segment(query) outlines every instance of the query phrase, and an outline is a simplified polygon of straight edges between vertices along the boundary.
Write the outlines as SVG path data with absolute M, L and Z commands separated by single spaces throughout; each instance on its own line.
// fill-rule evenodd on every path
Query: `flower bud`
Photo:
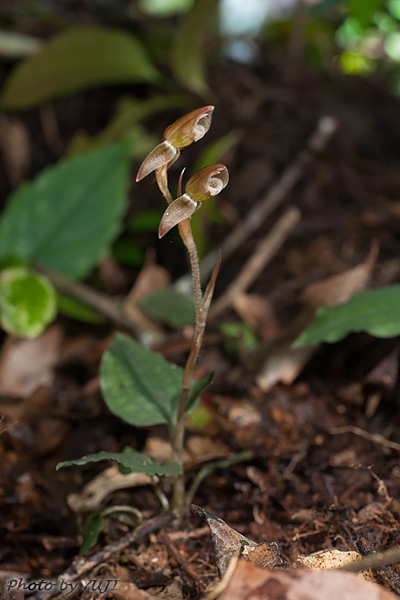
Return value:
M 169 141 L 177 148 L 183 148 L 200 139 L 208 132 L 211 124 L 212 114 L 214 110 L 214 106 L 210 105 L 195 110 L 183 116 L 176 121 L 165 130 L 163 136 L 163 140 Z
M 138 171 L 136 179 L 137 182 L 141 180 L 149 174 L 165 165 L 172 164 L 179 157 L 179 150 L 169 141 L 165 140 L 154 148 L 143 161 Z
M 225 165 L 221 164 L 208 166 L 200 170 L 190 178 L 186 186 L 186 192 L 194 201 L 201 202 L 220 193 L 226 186 L 229 180 L 229 172 Z
M 187 194 L 184 194 L 170 204 L 164 213 L 160 223 L 158 233 L 160 239 L 169 232 L 174 226 L 187 219 L 191 216 L 200 208 L 201 204 L 195 201 Z

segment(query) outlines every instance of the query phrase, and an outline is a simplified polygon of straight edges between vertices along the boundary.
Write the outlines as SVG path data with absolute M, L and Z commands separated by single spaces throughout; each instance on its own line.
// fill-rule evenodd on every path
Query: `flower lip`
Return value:
M 214 105 L 209 105 L 195 110 L 183 116 L 176 121 L 164 130 L 163 139 L 170 142 L 177 148 L 182 148 L 189 145 L 193 142 L 200 140 L 208 131 L 210 127 L 214 109 Z
M 220 193 L 226 186 L 229 180 L 229 172 L 225 165 L 221 164 L 207 166 L 200 170 L 191 177 L 188 182 L 185 189 L 186 193 L 192 197 L 195 201 L 199 201 L 201 202 Z

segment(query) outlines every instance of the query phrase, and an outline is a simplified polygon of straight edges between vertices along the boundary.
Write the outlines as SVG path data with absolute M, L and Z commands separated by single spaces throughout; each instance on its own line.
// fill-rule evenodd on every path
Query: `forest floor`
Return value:
M 238 142 L 223 159 L 232 176 L 218 206 L 225 220 L 206 227 L 210 247 L 219 248 L 233 229 L 242 227 L 246 215 L 274 189 L 282 196 L 266 219 L 222 263 L 215 294 L 216 304 L 278 223 L 294 215 L 294 221 L 258 274 L 211 315 L 196 375 L 215 371 L 214 382 L 200 400 L 206 424 L 188 424 L 186 466 L 190 477 L 206 464 L 251 450 L 251 459 L 213 471 L 200 485 L 192 501 L 254 542 L 276 542 L 284 566 L 294 564 L 299 556 L 327 549 L 360 551 L 360 539 L 372 550 L 387 550 L 400 544 L 400 436 L 399 339 L 376 339 L 364 334 L 353 334 L 337 344 L 326 344 L 305 353 L 294 353 L 289 347 L 311 307 L 337 301 L 367 286 L 376 288 L 400 280 L 400 139 L 399 100 L 387 94 L 377 82 L 314 71 L 303 65 L 288 72 L 282 56 L 265 49 L 252 67 L 229 63 L 216 65 L 210 74 L 211 102 L 216 106 L 211 136 L 214 140 L 232 130 L 237 132 Z M 115 330 L 112 325 L 85 325 L 61 317 L 40 338 L 28 342 L 5 337 L 0 363 L 0 579 L 51 582 L 63 577 L 78 554 L 83 517 L 106 507 L 125 505 L 136 507 L 153 529 L 122 549 L 112 545 L 138 526 L 133 515 L 120 513 L 117 518 L 107 518 L 96 546 L 85 557 L 97 556 L 78 579 L 82 586 L 62 592 L 67 598 L 200 598 L 218 582 L 215 548 L 205 521 L 187 511 L 182 517 L 159 522 L 160 504 L 151 487 L 137 482 L 121 490 L 117 470 L 106 468 L 112 482 L 107 493 L 104 475 L 89 494 L 85 487 L 104 470 L 104 464 L 55 471 L 56 463 L 101 450 L 119 451 L 127 444 L 166 460 L 169 451 L 164 427 L 132 429 L 108 413 L 101 396 L 98 377 L 99 362 Z M 106 122 L 119 90 L 110 89 L 54 103 L 61 139 L 67 144 L 69 132 Z M 153 248 L 158 263 L 175 279 L 186 271 L 186 259 L 176 234 L 159 242 L 153 232 L 139 238 L 145 249 Z M 55 160 L 35 110 L 19 115 L 29 134 L 34 171 Z M 105 260 L 96 283 L 111 294 L 127 293 L 138 273 Z M 157 347 L 168 360 L 183 364 L 191 333 L 187 328 L 177 332 L 163 330 L 163 340 Z M 132 213 L 160 204 L 156 187 L 148 181 L 132 187 Z M 248 351 L 244 335 L 236 340 L 221 331 L 220 324 L 246 322 L 257 334 L 260 344 Z M 308 140 L 326 115 L 338 126 L 315 153 L 308 154 Z M 3 591 L 4 598 L 50 597 L 37 589 Z M 381 581 L 395 593 L 400 591 L 397 570 L 387 567 Z M 151 121 L 152 130 L 158 133 L 179 114 L 172 111 Z M 282 176 L 290 167 L 296 171 L 293 185 L 286 186 Z M 111 581 L 108 589 L 83 585 L 92 580 Z M 110 589 L 115 580 L 126 586 L 117 591 Z M 259 598 L 287 597 L 275 591 Z M 7 166 L 4 160 L 0 169 L 7 179 Z M 96 555 L 107 547 L 110 554 Z

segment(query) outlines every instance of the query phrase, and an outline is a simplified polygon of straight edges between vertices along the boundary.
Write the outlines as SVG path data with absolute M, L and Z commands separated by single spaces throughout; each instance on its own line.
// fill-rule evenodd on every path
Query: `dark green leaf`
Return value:
M 88 516 L 83 526 L 81 534 L 83 542 L 79 550 L 79 555 L 82 556 L 91 548 L 96 544 L 103 527 L 103 516 L 101 512 L 99 513 L 94 513 Z
M 208 86 L 206 81 L 202 46 L 204 35 L 211 17 L 215 14 L 218 9 L 219 0 L 197 0 L 193 8 L 181 23 L 174 37 L 174 42 L 171 59 L 171 65 L 177 79 L 182 85 L 195 92 L 201 94 L 207 92 Z
M 333 307 L 321 307 L 317 312 L 315 320 L 299 337 L 294 344 L 294 348 L 321 342 L 336 342 L 342 339 L 351 332 L 366 332 L 377 337 L 387 338 L 396 336 L 400 334 L 400 284 L 373 290 L 368 290 L 355 294 L 351 300 L 345 304 Z
M 187 324 L 193 324 L 195 321 L 195 306 L 193 297 L 178 292 L 172 287 L 168 287 L 160 290 L 146 297 L 139 302 L 139 306 L 152 318 L 168 325 L 173 328 L 178 328 Z
M 217 469 L 225 469 L 235 464 L 247 461 L 252 459 L 255 454 L 251 451 L 243 451 L 228 458 L 214 461 L 204 466 L 197 474 L 194 478 L 187 495 L 187 502 L 191 503 L 194 496 L 201 482 Z
M 89 463 L 112 460 L 117 462 L 120 465 L 128 472 L 144 473 L 150 476 L 159 475 L 157 476 L 171 475 L 175 475 L 180 472 L 180 468 L 178 464 L 172 461 L 166 462 L 159 466 L 153 458 L 145 454 L 130 449 L 130 452 L 108 452 L 102 451 L 94 454 L 90 454 L 79 459 L 69 461 L 65 461 L 57 464 L 56 471 L 64 467 L 85 465 Z
M 39 336 L 44 330 L 55 318 L 57 310 L 57 298 L 56 293 L 51 283 L 45 276 L 34 273 L 24 267 L 16 267 L 2 270 L 0 274 L 0 318 L 1 326 L 8 331 L 20 336 L 29 338 Z
M 105 401 L 110 411 L 131 425 L 144 426 L 165 423 L 172 426 L 175 422 L 178 403 L 182 385 L 183 370 L 169 363 L 159 354 L 149 350 L 125 335 L 117 333 L 114 337 L 112 344 L 103 356 L 100 369 L 101 387 Z
M 102 27 L 80 27 L 66 30 L 49 41 L 41 51 L 18 65 L 6 82 L 1 95 L 1 105 L 7 109 L 18 110 L 30 108 L 47 100 L 99 85 L 146 81 L 155 81 L 158 77 L 158 73 L 139 41 L 130 34 L 121 30 Z
M 383 0 L 348 0 L 349 9 L 352 16 L 355 19 L 359 22 L 361 26 L 365 28 L 369 26 L 375 13 L 379 10 L 383 3 Z
M 66 160 L 46 169 L 32 181 L 20 187 L 10 198 L 0 222 L 0 259 L 14 256 L 24 260 L 41 263 L 72 277 L 83 277 L 100 261 L 119 231 L 127 197 L 129 165 L 129 156 L 125 143 L 102 148 L 93 152 Z
M 163 210 L 155 210 L 157 209 L 143 211 L 131 217 L 127 225 L 127 229 L 135 233 L 141 233 L 145 232 L 152 233 L 157 231 L 161 219 L 164 211 L 164 207 Z
M 201 379 L 193 384 L 190 390 L 185 409 L 187 413 L 188 412 L 195 408 L 197 400 L 198 400 L 204 390 L 209 386 L 212 381 L 214 377 L 214 373 L 212 372 Z
M 57 302 L 59 312 L 64 315 L 70 318 L 87 323 L 99 324 L 105 322 L 105 318 L 81 302 L 71 297 L 58 295 Z
M 144 250 L 137 244 L 135 242 L 128 240 L 118 240 L 114 245 L 112 249 L 112 254 L 115 259 L 120 264 L 126 266 L 140 267 L 143 264 L 145 256 Z

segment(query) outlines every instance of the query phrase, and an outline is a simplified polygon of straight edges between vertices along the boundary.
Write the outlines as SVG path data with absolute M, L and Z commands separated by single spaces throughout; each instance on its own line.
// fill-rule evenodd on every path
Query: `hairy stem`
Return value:
M 174 459 L 181 466 L 182 470 L 181 474 L 176 478 L 173 484 L 172 505 L 173 509 L 179 509 L 183 508 L 185 501 L 185 478 L 183 470 L 183 456 L 186 406 L 193 378 L 196 361 L 198 356 L 202 341 L 206 322 L 204 315 L 204 305 L 201 287 L 199 262 L 197 251 L 190 224 L 190 218 L 179 224 L 179 231 L 182 239 L 188 251 L 192 276 L 196 310 L 196 319 L 194 336 L 190 352 L 184 370 L 182 388 L 181 394 L 179 400 L 176 424 L 172 432 L 171 441 Z
M 197 248 L 193 236 L 190 219 L 186 219 L 178 225 L 180 236 L 188 252 L 192 277 L 196 311 L 195 329 L 192 344 L 184 370 L 181 394 L 179 400 L 176 423 L 170 430 L 171 445 L 174 459 L 181 467 L 181 473 L 174 480 L 172 486 L 172 508 L 180 510 L 185 506 L 185 477 L 183 469 L 183 458 L 186 406 L 193 378 L 197 357 L 199 353 L 205 329 L 207 312 L 205 308 L 201 285 L 200 269 Z M 157 185 L 169 204 L 173 201 L 168 187 L 167 166 L 156 172 Z M 179 191 L 181 191 L 181 178 L 179 184 Z

